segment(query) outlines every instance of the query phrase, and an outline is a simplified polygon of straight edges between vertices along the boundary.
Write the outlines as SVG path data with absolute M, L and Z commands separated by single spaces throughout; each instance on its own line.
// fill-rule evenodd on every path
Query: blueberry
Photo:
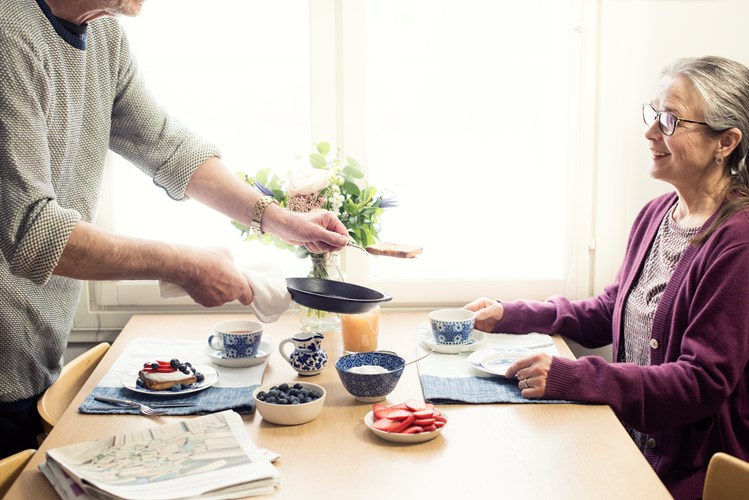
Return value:
M 282 392 L 287 392 L 289 389 L 289 385 L 286 383 L 284 383 L 278 386 L 279 390 L 284 391 Z
M 191 373 L 188 367 L 184 366 L 182 366 L 179 368 L 180 372 L 181 372 L 188 375 Z
M 272 396 L 269 395 L 265 400 L 265 402 L 271 404 L 275 404 L 277 401 L 276 397 Z
M 204 374 L 198 372 L 194 374 L 196 375 L 197 382 L 201 382 L 205 379 Z
M 294 388 L 300 390 L 304 389 L 304 387 L 299 383 L 295 383 L 293 387 Z
M 268 394 L 264 391 L 259 391 L 261 392 L 258 392 L 257 396 L 256 396 L 258 400 L 264 401 L 267 395 Z
M 280 392 L 276 387 L 272 388 L 268 391 L 268 394 L 275 397 L 279 396 Z
M 145 385 L 142 379 L 138 378 L 136 380 L 136 386 L 140 387 L 144 387 Z
M 178 359 L 174 358 L 170 360 L 170 366 L 175 369 L 179 369 L 179 367 L 180 363 Z
M 289 399 L 290 404 L 299 404 L 300 402 L 299 398 L 298 398 L 295 396 L 291 396 Z
M 159 364 L 155 362 L 153 363 L 151 363 L 151 368 L 154 370 L 158 370 L 159 368 Z
M 182 385 L 180 384 L 175 384 L 169 389 L 173 392 L 177 392 L 182 390 Z
M 188 389 L 193 385 L 191 384 L 181 384 L 181 388 L 184 390 Z

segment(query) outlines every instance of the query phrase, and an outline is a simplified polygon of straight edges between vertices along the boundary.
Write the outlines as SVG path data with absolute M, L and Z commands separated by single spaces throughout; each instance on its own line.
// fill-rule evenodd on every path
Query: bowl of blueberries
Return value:
M 316 384 L 304 382 L 292 382 L 277 384 L 269 384 L 256 388 L 253 392 L 253 399 L 257 409 L 264 420 L 277 425 L 297 425 L 311 421 L 319 415 L 324 405 L 326 390 L 321 386 Z

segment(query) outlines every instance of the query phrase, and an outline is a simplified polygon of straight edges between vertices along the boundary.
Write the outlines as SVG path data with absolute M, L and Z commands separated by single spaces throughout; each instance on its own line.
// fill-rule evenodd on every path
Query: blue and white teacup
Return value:
M 257 355 L 258 350 L 263 332 L 263 325 L 258 322 L 250 320 L 235 320 L 221 322 L 214 326 L 214 334 L 210 335 L 208 339 L 208 343 L 211 348 L 221 352 L 224 357 L 229 358 L 249 358 Z
M 428 315 L 431 325 L 433 335 L 437 344 L 450 345 L 458 345 L 467 343 L 471 336 L 473 330 L 476 313 L 465 309 L 441 309 L 433 311 Z

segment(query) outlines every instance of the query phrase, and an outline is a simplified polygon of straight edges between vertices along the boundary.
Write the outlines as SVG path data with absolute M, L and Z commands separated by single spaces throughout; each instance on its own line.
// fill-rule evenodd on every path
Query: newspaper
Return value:
M 108 438 L 55 448 L 47 452 L 47 461 L 39 467 L 64 500 L 105 499 L 162 500 L 202 498 L 229 499 L 272 494 L 280 481 L 280 475 L 265 454 L 254 445 L 247 434 L 240 416 L 232 409 L 175 423 L 119 435 Z

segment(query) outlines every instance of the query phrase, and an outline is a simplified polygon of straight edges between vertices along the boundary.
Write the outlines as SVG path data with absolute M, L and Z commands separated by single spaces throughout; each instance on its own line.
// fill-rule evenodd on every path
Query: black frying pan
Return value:
M 392 297 L 372 289 L 344 282 L 317 278 L 286 278 L 287 286 L 293 301 L 303 306 L 324 311 L 349 314 L 354 314 L 367 312 L 382 302 L 390 301 Z

